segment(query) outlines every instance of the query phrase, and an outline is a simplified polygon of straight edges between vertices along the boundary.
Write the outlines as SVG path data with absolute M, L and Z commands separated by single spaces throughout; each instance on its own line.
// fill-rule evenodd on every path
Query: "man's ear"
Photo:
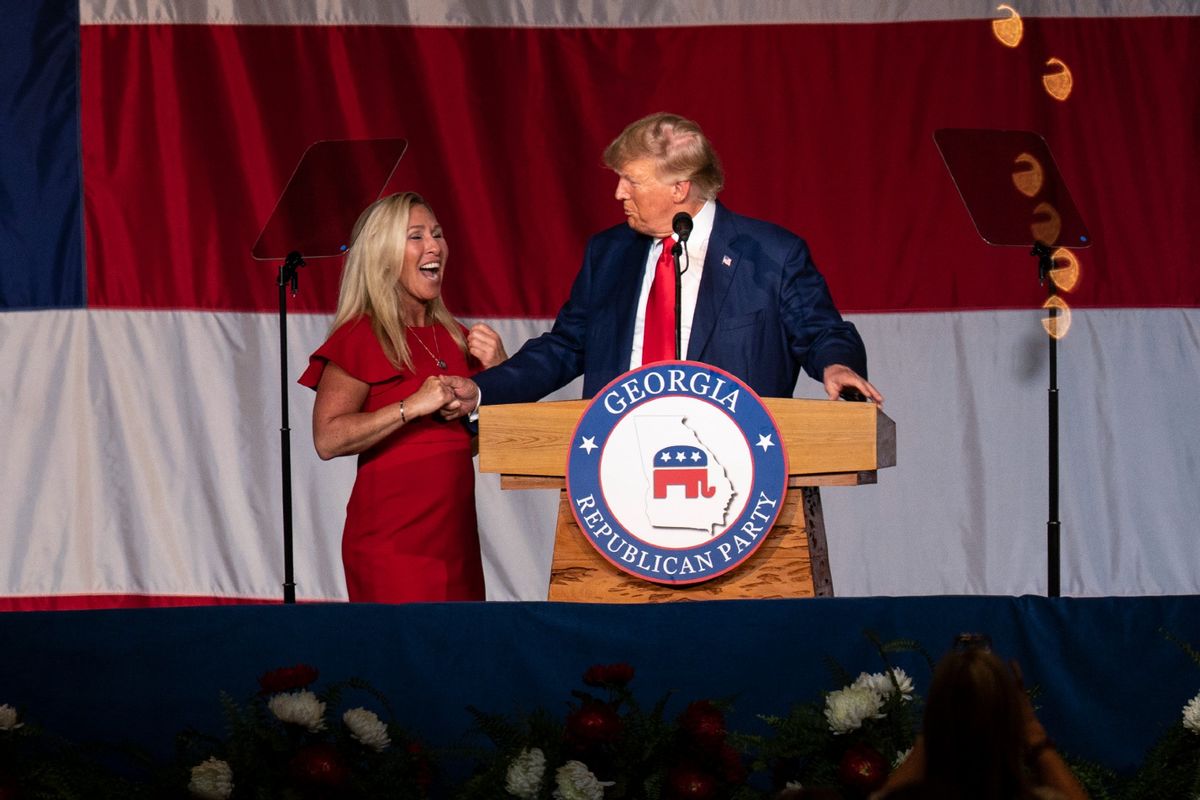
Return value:
M 682 203 L 689 197 L 691 185 L 691 180 L 684 180 L 673 183 L 672 190 L 672 200 L 676 203 Z

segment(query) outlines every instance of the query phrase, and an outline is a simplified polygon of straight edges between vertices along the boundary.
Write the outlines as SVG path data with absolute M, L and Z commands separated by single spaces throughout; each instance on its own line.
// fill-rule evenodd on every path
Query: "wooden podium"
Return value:
M 669 602 L 681 600 L 833 596 L 819 488 L 823 485 L 846 486 L 875 483 L 877 469 L 895 465 L 895 424 L 873 404 L 821 400 L 761 398 L 777 423 L 787 452 L 789 469 L 788 493 L 773 529 L 752 557 L 738 569 L 705 582 L 683 586 L 667 586 L 643 580 L 617 569 L 597 553 L 576 524 L 565 490 L 565 467 L 574 429 L 590 401 L 585 400 L 482 406 L 479 419 L 480 471 L 500 474 L 502 489 L 560 488 L 560 499 L 548 599 L 554 601 L 622 603 Z

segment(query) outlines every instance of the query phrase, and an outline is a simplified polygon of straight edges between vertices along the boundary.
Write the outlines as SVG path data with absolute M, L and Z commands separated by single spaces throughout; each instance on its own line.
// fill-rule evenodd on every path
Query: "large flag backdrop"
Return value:
M 841 309 L 859 326 L 898 433 L 898 467 L 880 473 L 878 485 L 823 491 L 835 590 L 841 595 L 1045 592 L 1047 350 L 1035 263 L 1024 248 L 989 247 L 977 236 L 931 138 L 942 127 L 1025 129 L 1044 133 L 1096 243 L 1080 253 L 1082 280 L 1069 296 L 1071 328 L 1061 343 L 1063 593 L 1079 595 L 1195 592 L 1200 552 L 1194 545 L 1200 437 L 1193 410 L 1200 391 L 1200 270 L 1195 269 L 1200 188 L 1200 15 L 1184 0 L 1014 2 L 1025 24 L 1016 48 L 1000 43 L 991 21 L 1010 16 L 989 2 L 593 3 L 391 3 L 373 0 L 316 3 L 41 0 L 6 10 L 0 182 L 0 433 L 0 608 L 54 608 L 278 599 L 282 580 L 276 265 L 252 261 L 248 252 L 298 158 L 313 140 L 401 136 L 411 145 L 388 189 L 416 188 L 435 207 L 451 248 L 445 298 L 460 318 L 493 323 L 511 350 L 546 328 L 569 288 L 587 235 L 622 219 L 600 151 L 629 120 L 669 109 L 700 121 L 723 157 L 729 180 L 721 198 L 735 210 L 779 222 L 806 237 Z M 312 394 L 291 390 L 298 596 L 305 600 L 344 598 L 338 540 L 355 464 L 317 461 L 308 428 Z M 490 598 L 544 598 L 556 497 L 548 492 L 504 493 L 485 475 L 478 490 Z M 302 270 L 300 294 L 291 302 L 288 362 L 296 377 L 327 332 L 341 263 L 322 259 Z M 1050 95 L 1042 78 L 1062 71 L 1052 58 L 1069 68 L 1074 86 L 1064 101 Z M 802 377 L 797 396 L 820 396 L 818 385 Z

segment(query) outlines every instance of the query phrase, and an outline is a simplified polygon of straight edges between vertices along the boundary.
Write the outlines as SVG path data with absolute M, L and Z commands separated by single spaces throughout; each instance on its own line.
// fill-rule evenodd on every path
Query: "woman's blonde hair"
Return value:
M 337 309 L 330 332 L 361 316 L 367 316 L 387 358 L 398 369 L 414 370 L 405 334 L 405 323 L 402 317 L 397 278 L 399 263 L 404 257 L 411 209 L 419 204 L 433 213 L 427 202 L 415 192 L 400 192 L 377 200 L 362 212 L 354 226 L 342 276 Z M 434 323 L 442 325 L 462 352 L 466 353 L 466 342 L 460 327 L 439 296 L 427 304 L 427 313 Z

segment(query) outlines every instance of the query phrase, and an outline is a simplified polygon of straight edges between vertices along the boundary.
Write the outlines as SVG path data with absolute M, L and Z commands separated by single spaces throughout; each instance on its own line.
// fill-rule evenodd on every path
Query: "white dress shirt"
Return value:
M 703 269 L 715 216 L 715 201 L 709 199 L 693 218 L 693 230 L 686 244 L 686 262 L 681 255 L 681 268 L 686 268 L 681 277 L 681 305 L 680 309 L 681 325 L 681 358 L 686 359 L 688 355 L 689 340 Z M 661 239 L 651 246 L 644 269 L 634 326 L 632 348 L 629 368 L 633 369 L 642 365 L 642 357 L 646 307 L 658 260 L 663 248 Z M 672 234 L 671 239 L 678 241 L 678 235 Z

